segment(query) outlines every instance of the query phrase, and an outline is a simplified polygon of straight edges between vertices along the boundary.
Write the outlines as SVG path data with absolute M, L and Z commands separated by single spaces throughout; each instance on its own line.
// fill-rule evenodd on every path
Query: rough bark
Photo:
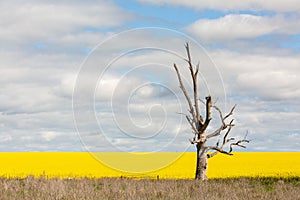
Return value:
M 205 150 L 205 143 L 199 143 L 196 145 L 197 151 L 197 157 L 196 166 L 195 179 L 206 180 L 207 180 L 207 174 L 206 176 L 208 165 L 207 159 L 207 154 Z

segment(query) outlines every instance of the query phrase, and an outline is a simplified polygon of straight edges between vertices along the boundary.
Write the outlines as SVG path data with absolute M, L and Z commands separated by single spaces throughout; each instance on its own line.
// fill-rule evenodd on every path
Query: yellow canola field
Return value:
M 167 178 L 190 179 L 194 177 L 196 154 L 191 152 L 183 153 L 106 153 L 68 152 L 29 152 L 31 153 L 2 152 L 0 155 L 0 177 L 25 177 L 31 175 L 38 177 L 43 176 L 47 178 L 61 177 L 62 178 L 75 178 L 86 177 L 90 178 L 113 177 L 153 178 Z M 208 178 L 214 178 L 241 177 L 289 177 L 296 176 L 300 177 L 300 152 L 282 152 L 274 153 L 261 152 L 257 153 L 234 153 L 234 157 L 221 154 L 209 159 L 208 170 Z

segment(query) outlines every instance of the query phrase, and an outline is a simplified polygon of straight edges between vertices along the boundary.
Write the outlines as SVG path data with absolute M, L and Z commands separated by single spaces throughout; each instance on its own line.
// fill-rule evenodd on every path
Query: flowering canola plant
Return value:
M 195 152 L 177 153 L 168 152 L 164 153 L 103 153 L 73 152 L 0 152 L 0 177 L 13 178 L 18 177 L 22 178 L 28 176 L 52 178 L 58 177 L 63 178 L 79 178 L 86 177 L 91 178 L 114 177 L 144 178 L 189 179 L 194 178 L 196 156 Z M 244 152 L 242 153 L 235 153 L 231 156 L 220 154 L 209 160 L 208 167 L 208 178 L 214 178 L 247 177 L 289 177 L 296 176 L 300 177 L 300 152 Z

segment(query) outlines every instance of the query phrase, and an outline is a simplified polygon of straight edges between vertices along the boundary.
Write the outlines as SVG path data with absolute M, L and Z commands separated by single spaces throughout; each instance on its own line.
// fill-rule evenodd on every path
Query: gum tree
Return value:
M 197 80 L 199 72 L 199 63 L 195 66 L 193 65 L 190 52 L 189 45 L 187 42 L 185 45 L 187 56 L 187 59 L 184 60 L 187 62 L 191 77 L 193 85 L 193 96 L 191 97 L 186 88 L 182 80 L 180 71 L 175 63 L 174 68 L 176 72 L 178 79 L 180 88 L 184 95 L 187 102 L 189 109 L 189 114 L 184 114 L 191 128 L 194 135 L 193 139 L 189 142 L 194 145 L 195 145 L 197 153 L 197 158 L 195 175 L 195 179 L 207 180 L 207 175 L 206 175 L 208 164 L 208 159 L 211 158 L 219 153 L 222 153 L 228 155 L 232 155 L 233 146 L 238 146 L 243 148 L 247 148 L 241 144 L 250 142 L 246 138 L 241 140 L 237 140 L 233 137 L 229 137 L 232 127 L 234 127 L 234 119 L 231 118 L 235 109 L 236 105 L 234 105 L 228 113 L 224 115 L 221 110 L 213 103 L 213 99 L 209 94 L 205 99 L 205 101 L 201 101 L 198 96 L 198 84 Z M 219 114 L 220 122 L 220 126 L 215 130 L 209 133 L 208 134 L 207 129 L 212 119 L 211 113 L 214 108 Z M 218 136 L 222 136 L 222 141 L 218 141 L 215 145 L 211 146 L 207 146 L 207 141 L 212 138 Z M 202 116 L 200 110 L 200 105 L 204 105 L 205 113 L 205 117 Z M 228 150 L 223 149 L 227 146 Z

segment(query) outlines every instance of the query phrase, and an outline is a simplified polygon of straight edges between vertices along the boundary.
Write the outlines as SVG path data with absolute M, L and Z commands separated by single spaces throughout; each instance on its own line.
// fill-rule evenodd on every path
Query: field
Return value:
M 25 153 L 2 152 L 0 156 L 1 163 L 0 168 L 0 177 L 9 178 L 23 178 L 29 176 L 51 178 L 82 178 L 125 177 L 159 179 L 191 179 L 194 177 L 195 161 L 195 153 L 96 153 L 92 154 L 88 153 L 60 153 L 47 152 Z M 300 177 L 300 152 L 295 153 L 289 152 L 279 153 L 235 153 L 233 157 L 221 154 L 209 159 L 208 174 L 208 178 L 223 178 L 246 177 Z
M 195 163 L 195 153 L 137 153 L 133 154 L 125 153 L 96 153 L 92 154 L 86 153 L 10 153 L 0 153 L 0 199 L 104 199 L 300 199 L 300 153 L 237 153 L 233 156 L 219 155 L 209 160 L 208 181 L 204 182 L 193 180 Z

